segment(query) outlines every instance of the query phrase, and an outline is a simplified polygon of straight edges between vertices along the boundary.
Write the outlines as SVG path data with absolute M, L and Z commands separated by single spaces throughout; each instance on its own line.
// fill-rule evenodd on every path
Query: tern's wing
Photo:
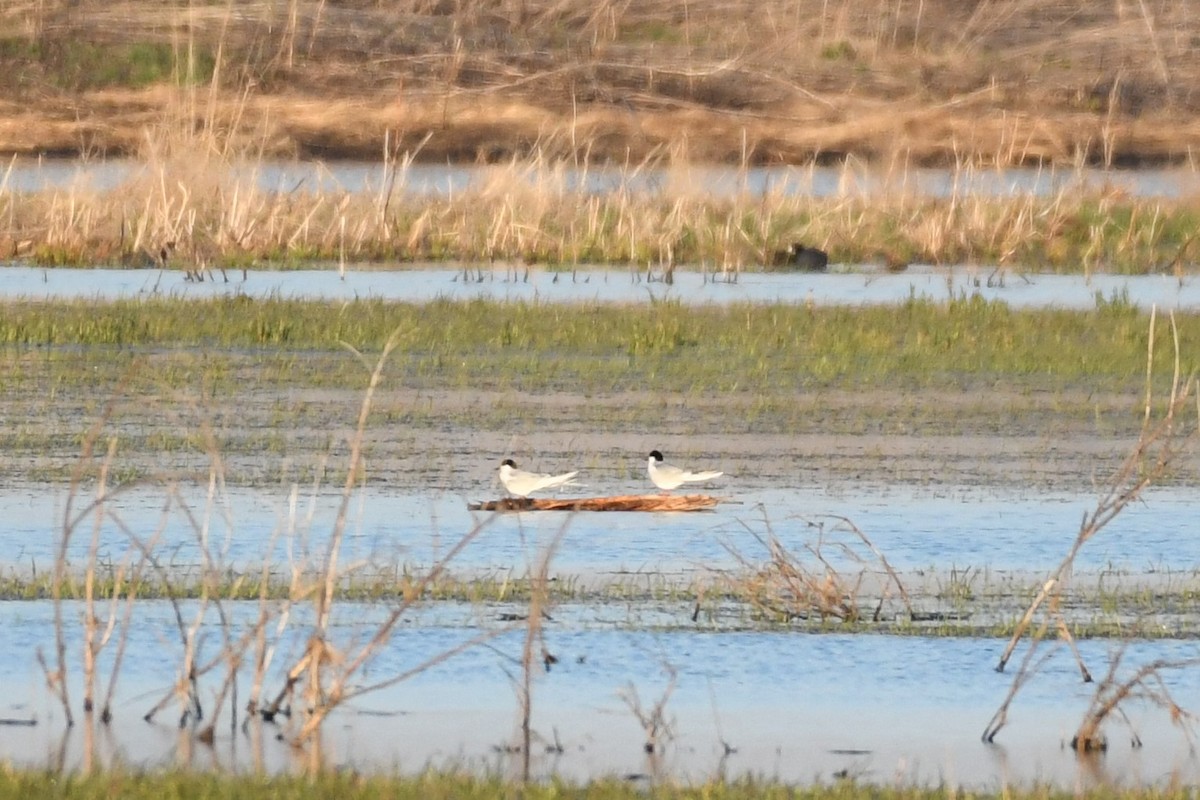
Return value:
M 682 469 L 674 465 L 664 462 L 660 462 L 655 465 L 655 471 L 662 477 L 666 479 L 679 479 L 688 474 Z
M 724 474 L 720 471 L 704 471 L 702 472 L 687 472 L 681 475 L 682 479 L 691 482 L 711 480 Z
M 535 488 L 530 490 L 533 491 L 567 485 L 572 485 L 572 479 L 579 473 L 576 471 L 557 475 L 545 473 L 540 474 L 534 473 L 529 474 L 528 477 Z

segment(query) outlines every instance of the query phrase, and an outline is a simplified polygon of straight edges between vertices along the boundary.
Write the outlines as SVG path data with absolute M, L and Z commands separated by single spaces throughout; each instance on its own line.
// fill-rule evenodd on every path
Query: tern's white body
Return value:
M 712 471 L 692 472 L 665 462 L 661 453 L 656 450 L 651 452 L 648 461 L 648 470 L 649 476 L 654 485 L 665 491 L 669 491 L 689 482 L 702 482 L 711 480 L 722 475 L 722 471 Z
M 575 484 L 572 479 L 579 473 L 577 471 L 556 475 L 529 472 L 518 469 L 512 459 L 503 461 L 499 471 L 500 481 L 510 494 L 521 497 L 527 497 L 532 493 L 546 489 Z

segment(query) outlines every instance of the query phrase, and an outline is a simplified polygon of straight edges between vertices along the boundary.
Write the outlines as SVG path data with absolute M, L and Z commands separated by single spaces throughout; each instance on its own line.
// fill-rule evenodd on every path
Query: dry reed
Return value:
M 356 486 L 364 474 L 364 436 L 374 397 L 386 364 L 400 337 L 398 330 L 389 338 L 374 366 L 360 409 L 358 421 L 352 441 L 348 468 L 337 516 L 327 544 L 319 580 L 302 591 L 314 601 L 316 617 L 304 652 L 287 671 L 281 689 L 270 703 L 255 702 L 264 717 L 274 718 L 299 685 L 303 706 L 303 720 L 290 739 L 297 744 L 312 744 L 316 768 L 320 767 L 317 734 L 330 714 L 345 702 L 406 680 L 461 652 L 497 636 L 502 631 L 485 631 L 400 673 L 367 683 L 354 685 L 352 681 L 388 646 L 399 622 L 410 609 L 423 599 L 426 589 L 444 573 L 448 564 L 487 527 L 487 520 L 477 524 L 459 538 L 421 578 L 405 589 L 403 596 L 369 635 L 365 642 L 347 650 L 333 640 L 330 627 L 336 597 L 335 589 L 348 570 L 340 564 L 345 528 Z
M 550 564 L 565 535 L 570 521 L 569 517 L 562 524 L 552 539 L 544 547 L 530 576 L 530 593 L 521 658 L 521 674 L 517 689 L 519 715 L 520 749 L 522 759 L 521 779 L 528 784 L 532 776 L 532 749 L 534 734 L 532 727 L 534 676 L 540 667 L 549 672 L 557 659 L 546 646 L 544 622 L 550 618 L 551 599 L 550 594 Z M 561 753 L 561 746 L 556 740 L 555 746 Z
M 16 32 L 8 46 L 21 70 L 61 70 L 72 47 L 112 48 L 146 42 L 170 45 L 176 61 L 171 80 L 137 92 L 64 85 L 119 118 L 126 102 L 138 112 L 102 128 L 30 123 L 41 142 L 22 144 L 22 131 L 0 129 L 0 150 L 92 148 L 135 155 L 146 165 L 140 177 L 112 192 L 81 187 L 17 196 L 0 181 L 0 252 L 48 263 L 172 266 L 194 280 L 259 263 L 444 261 L 653 266 L 669 281 L 678 263 L 735 276 L 796 237 L 818 244 L 846 263 L 986 264 L 1019 271 L 1044 269 L 1188 272 L 1197 211 L 1192 201 L 1133 200 L 1116 191 L 1065 186 L 1051 197 L 981 198 L 959 191 L 936 201 L 902 190 L 868 198 L 847 192 L 825 201 L 773 191 L 714 200 L 698 192 L 686 166 L 699 161 L 805 163 L 826 158 L 875 156 L 876 170 L 905 185 L 911 167 L 935 158 L 957 172 L 1021 163 L 1110 164 L 1129 158 L 1188 158 L 1200 142 L 1193 126 L 1144 123 L 1148 113 L 1191 114 L 1193 101 L 1173 82 L 1200 70 L 1185 34 L 1200 23 L 1179 1 L 1138 16 L 1107 7 L 1077 14 L 1061 2 L 1031 10 L 1023 0 L 994 3 L 971 12 L 945 1 L 889 10 L 865 0 L 842 4 L 704 0 L 680 17 L 672 6 L 534 2 L 500 10 L 473 1 L 436 11 L 424 3 L 336 10 L 317 0 L 268 5 L 234 14 L 231 8 L 59 1 L 0 9 L 0 21 Z M 362 194 L 302 187 L 266 192 L 255 181 L 266 153 L 319 156 L 341 153 L 383 160 L 378 185 Z M 500 162 L 493 179 L 460 195 L 429 199 L 404 196 L 405 174 L 415 159 Z M 665 190 L 647 196 L 623 190 L 599 197 L 571 184 L 573 172 L 613 164 L 630 180 L 666 176 Z M 197 52 L 212 53 L 215 65 L 204 82 L 194 77 Z
M 797 619 L 831 619 L 843 622 L 878 621 L 883 618 L 885 606 L 894 595 L 900 599 L 908 617 L 913 618 L 913 607 L 902 582 L 885 557 L 853 522 L 844 517 L 834 516 L 831 526 L 822 521 L 808 523 L 808 527 L 816 532 L 816 539 L 802 543 L 808 559 L 800 558 L 779 539 L 769 522 L 764 533 L 747 528 L 767 550 L 766 561 L 760 561 L 744 553 L 731 551 L 741 565 L 741 571 L 722 578 L 721 582 L 732 595 L 744 599 L 766 616 L 786 621 Z M 863 606 L 868 592 L 873 593 L 873 606 Z
M 1128 725 L 1130 720 L 1123 710 L 1124 705 L 1133 701 L 1142 701 L 1166 711 L 1171 722 L 1180 728 L 1193 748 L 1196 743 L 1192 727 L 1197 716 L 1182 707 L 1175 699 L 1163 676 L 1169 672 L 1200 667 L 1200 658 L 1180 659 L 1159 659 L 1138 668 L 1130 676 L 1122 678 L 1119 672 L 1124 652 L 1120 651 L 1110 659 L 1108 672 L 1098 684 L 1083 718 L 1070 742 L 1071 748 L 1080 753 L 1107 750 L 1108 741 L 1101 728 L 1110 716 L 1118 716 Z M 1143 746 L 1140 737 L 1131 728 L 1131 742 L 1134 747 Z
M 823 0 L 694 0 L 688 4 L 538 1 L 499 5 L 469 0 L 448 7 L 419 0 L 389 4 L 331 4 L 318 0 L 253 5 L 46 0 L 0 7 L 0 29 L 12 32 L 0 56 L 23 121 L 0 132 L 0 148 L 29 152 L 136 151 L 148 112 L 171 113 L 189 127 L 221 127 L 230 135 L 279 154 L 376 156 L 387 131 L 406 150 L 428 136 L 425 155 L 437 162 L 491 160 L 541 149 L 572 160 L 636 161 L 673 146 L 695 161 L 800 163 L 855 155 L 886 161 L 898 155 L 948 163 L 964 155 L 1006 164 L 1046 161 L 1116 163 L 1139 159 L 1188 159 L 1200 136 L 1192 122 L 1199 65 L 1192 45 L 1200 25 L 1186 0 L 1135 5 L 1012 0 L 966 5 L 949 0 L 888 4 L 859 0 L 833 4 Z M 138 82 L 121 71 L 136 72 L 138 48 L 164 48 L 171 63 Z M 60 111 L 65 95 L 74 113 Z
M 400 618 L 422 600 L 443 574 L 448 563 L 486 527 L 486 520 L 465 533 L 427 572 L 395 587 L 401 596 L 381 623 L 367 632 L 365 642 L 347 648 L 330 629 L 338 590 L 359 565 L 342 563 L 342 547 L 352 501 L 364 477 L 364 430 L 384 367 L 399 338 L 393 334 L 372 370 L 350 446 L 349 464 L 335 520 L 325 542 L 322 562 L 317 570 L 299 553 L 290 564 L 291 577 L 286 596 L 272 600 L 269 558 L 263 561 L 256 615 L 245 619 L 232 605 L 254 573 L 237 571 L 228 558 L 235 523 L 230 515 L 220 446 L 202 403 L 184 402 L 201 420 L 197 443 L 208 463 L 202 503 L 195 507 L 182 486 L 195 476 L 163 473 L 151 478 L 109 485 L 117 461 L 119 434 L 111 433 L 103 455 L 96 454 L 107 430 L 120 431 L 118 408 L 125 399 L 114 393 L 83 439 L 83 452 L 76 463 L 59 540 L 52 585 L 55 619 L 54 654 L 36 653 L 51 691 L 62 707 L 68 727 L 75 723 L 72 683 L 82 683 L 87 742 L 92 742 L 93 722 L 114 723 L 112 703 L 131 631 L 145 620 L 139 594 L 146 573 L 152 573 L 164 591 L 177 645 L 174 679 L 143 716 L 149 722 L 171 706 L 178 710 L 178 726 L 187 742 L 213 743 L 219 721 L 228 720 L 230 733 L 292 716 L 289 700 L 299 689 L 301 712 L 286 734 L 294 744 L 309 746 L 315 767 L 321 767 L 317 733 L 326 718 L 344 702 L 409 678 L 506 630 L 486 630 L 397 674 L 372 677 L 371 682 L 350 684 L 389 643 Z M 124 520 L 119 500 L 130 490 L 149 487 L 161 490 L 165 499 L 155 525 L 143 531 Z M 166 561 L 174 551 L 163 544 L 180 536 L 191 541 L 200 557 L 199 579 L 191 596 L 173 587 L 177 577 Z M 75 572 L 69 557 L 89 520 L 92 525 L 86 553 L 78 643 L 72 638 L 66 587 Z M 296 622 L 298 604 L 312 602 L 315 611 L 302 655 L 279 673 L 277 649 L 305 631 Z M 102 526 L 129 546 L 101 582 Z M 312 520 L 297 520 L 298 489 L 293 489 L 288 524 L 271 535 L 296 541 Z M 239 726 L 239 681 L 250 682 L 245 705 L 248 713 Z M 282 687 L 274 697 L 263 697 L 268 685 L 282 676 Z M 80 502 L 90 479 L 94 498 Z M 223 540 L 213 536 L 218 522 L 227 531 Z M 546 603 L 545 583 L 538 602 Z M 91 764 L 91 745 L 84 754 Z
M 486 169 L 468 188 L 442 196 L 406 191 L 412 154 L 388 151 L 368 191 L 297 187 L 283 192 L 267 186 L 261 175 L 270 166 L 251 153 L 219 153 L 188 136 L 163 133 L 163 144 L 120 187 L 100 190 L 81 184 L 29 193 L 0 186 L 0 252 L 41 264 L 110 265 L 177 270 L 187 280 L 230 280 L 229 269 L 328 264 L 342 271 L 361 264 L 448 263 L 475 267 L 463 277 L 480 279 L 495 266 L 517 271 L 531 263 L 567 271 L 598 264 L 618 266 L 670 281 L 677 264 L 728 277 L 742 269 L 768 269 L 774 252 L 799 239 L 829 251 L 832 261 L 896 270 L 911 262 L 938 265 L 986 265 L 987 270 L 1164 273 L 1182 278 L 1194 271 L 1193 233 L 1200 210 L 1191 199 L 1132 198 L 1111 187 L 1089 188 L 1067 178 L 1048 196 L 1025 192 L 1001 198 L 960 190 L 936 199 L 903 184 L 902 170 L 893 189 L 865 193 L 851 188 L 823 198 L 777 186 L 758 193 L 714 194 L 688 178 L 689 168 L 659 158 L 615 173 L 621 189 L 599 194 L 576 182 L 568 163 L 542 155 Z M 650 191 L 636 187 L 648 170 L 667 177 L 666 184 Z M 967 187 L 977 167 L 964 164 L 955 180 Z
M 40 650 L 36 655 L 46 677 L 48 686 L 61 704 L 67 725 L 72 726 L 74 722 L 69 686 L 69 668 L 64 601 L 64 584 L 68 578 L 68 553 L 81 525 L 92 515 L 94 522 L 84 572 L 84 630 L 82 646 L 83 706 L 90 728 L 95 707 L 98 658 L 119 625 L 117 651 L 112 663 L 108 691 L 100 713 L 100 721 L 107 725 L 111 719 L 111 698 L 120 669 L 133 601 L 136 596 L 135 581 L 126 581 L 130 574 L 140 572 L 142 561 L 134 567 L 132 553 L 122 560 L 116 569 L 107 619 L 102 621 L 96 610 L 96 575 L 99 568 L 99 531 L 107 512 L 107 503 L 114 493 L 107 487 L 107 475 L 115 454 L 116 439 L 110 440 L 106 455 L 101 461 L 95 499 L 85 504 L 82 511 L 76 512 L 75 503 L 82 494 L 85 476 L 94 465 L 95 452 L 106 422 L 112 417 L 115 405 L 111 397 L 98 419 L 83 435 L 82 453 L 73 470 L 58 541 L 51 590 L 54 607 L 55 641 L 54 668 Z M 118 604 L 123 591 L 127 591 L 125 615 L 117 615 Z M 127 374 L 121 384 L 129 380 Z

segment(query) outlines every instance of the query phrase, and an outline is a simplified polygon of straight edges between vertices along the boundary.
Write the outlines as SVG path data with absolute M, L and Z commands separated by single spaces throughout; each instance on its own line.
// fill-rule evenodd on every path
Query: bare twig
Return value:
M 1180 368 L 1180 343 L 1173 313 L 1171 319 L 1175 357 L 1169 396 L 1161 418 L 1154 421 L 1152 387 L 1155 326 L 1156 315 L 1151 313 L 1147 350 L 1146 400 L 1142 431 L 1136 444 L 1115 473 L 1092 511 L 1084 514 L 1078 531 L 1065 557 L 1046 579 L 1019 621 L 998 662 L 997 670 L 1002 671 L 1039 611 L 1047 606 L 1046 614 L 1036 634 L 1031 637 L 1030 648 L 1005 700 L 983 733 L 984 740 L 991 742 L 1007 720 L 1007 711 L 1019 690 L 1029 680 L 1034 653 L 1051 625 L 1071 647 L 1084 680 L 1091 682 L 1092 678 L 1077 649 L 1061 610 L 1062 595 L 1077 556 L 1084 546 L 1111 522 L 1130 504 L 1139 499 L 1144 491 L 1168 471 L 1185 444 L 1198 436 L 1197 427 L 1187 431 L 1180 417 L 1191 403 L 1191 395 L 1196 389 L 1196 379 L 1183 380 Z M 1119 684 L 1114 678 L 1118 658 L 1110 664 L 1109 676 L 1097 688 L 1092 707 L 1072 745 L 1081 750 L 1095 749 L 1103 744 L 1099 736 L 1099 725 L 1145 680 L 1167 665 L 1157 663 L 1147 671 L 1140 671 L 1129 681 Z M 1179 711 L 1168 695 L 1160 695 L 1161 702 L 1172 710 L 1173 718 Z

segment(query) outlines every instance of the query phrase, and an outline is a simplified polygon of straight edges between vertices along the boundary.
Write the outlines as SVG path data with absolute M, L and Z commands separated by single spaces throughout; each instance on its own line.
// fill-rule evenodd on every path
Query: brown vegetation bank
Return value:
M 147 127 L 167 123 L 220 133 L 224 140 L 272 156 L 378 158 L 384 147 L 420 152 L 422 160 L 491 161 L 530 154 L 623 163 L 662 155 L 695 162 L 798 164 L 856 158 L 924 164 L 1065 162 L 1116 165 L 1189 163 L 1200 142 L 1200 12 L 1192 0 L 658 0 L 633 3 L 614 0 L 283 0 L 209 3 L 178 0 L 21 0 L 0 4 L 0 153 L 139 155 Z

